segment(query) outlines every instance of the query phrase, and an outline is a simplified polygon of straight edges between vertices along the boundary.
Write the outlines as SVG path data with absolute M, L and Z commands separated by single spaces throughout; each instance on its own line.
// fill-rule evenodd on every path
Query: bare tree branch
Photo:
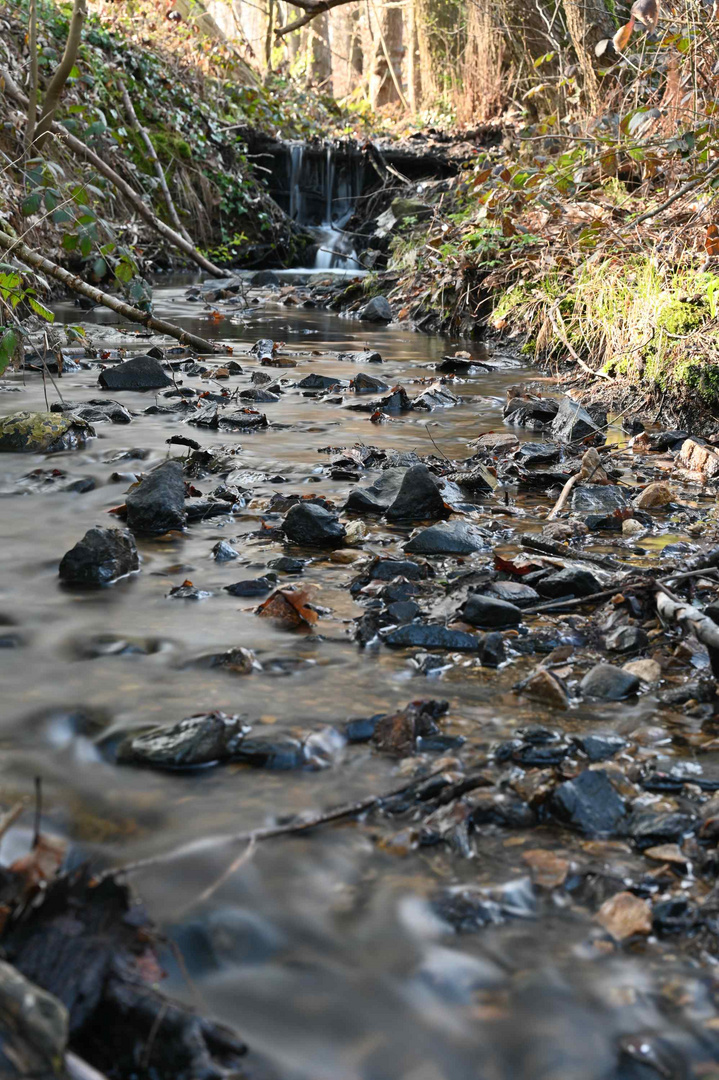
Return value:
M 316 17 L 336 7 L 355 2 L 355 0 L 287 0 L 290 4 L 304 10 L 305 14 L 294 21 L 282 27 L 275 28 L 274 33 L 278 39 L 306 25 Z

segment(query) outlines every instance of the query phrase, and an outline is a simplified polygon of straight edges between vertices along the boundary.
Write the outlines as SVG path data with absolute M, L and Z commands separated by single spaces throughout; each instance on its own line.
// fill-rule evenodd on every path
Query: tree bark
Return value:
M 601 62 L 596 56 L 595 48 L 599 41 L 612 37 L 616 29 L 603 0 L 564 0 L 564 9 L 567 25 L 579 66 L 582 72 L 584 92 L 588 105 L 597 112 L 601 105 L 601 85 L 597 69 Z
M 375 43 L 370 76 L 370 101 L 373 109 L 399 102 L 406 108 L 407 104 L 401 87 L 402 33 L 402 12 L 399 7 L 385 3 L 381 0 L 371 0 Z
M 50 133 L 59 101 L 68 78 L 75 64 L 80 44 L 83 27 L 87 12 L 87 0 L 75 0 L 66 43 L 62 58 L 51 79 L 45 94 L 42 112 L 34 135 L 33 146 L 35 151 L 40 151 Z
M 109 308 L 128 320 L 142 325 L 159 333 L 165 334 L 203 353 L 214 353 L 220 350 L 217 345 L 183 330 L 174 324 L 157 318 L 100 290 L 34 251 L 22 242 L 0 231 L 0 248 L 27 264 L 54 278 L 73 291 L 82 294 L 97 303 Z
M 30 154 L 32 145 L 34 141 L 37 118 L 38 92 L 39 86 L 37 23 L 37 0 L 30 0 L 29 29 L 30 74 L 29 93 L 29 101 L 27 113 L 27 122 L 25 142 L 26 154 Z
M 102 175 L 128 200 L 138 213 L 152 228 L 189 257 L 203 269 L 217 277 L 227 277 L 228 273 L 218 267 L 205 257 L 190 243 L 159 219 L 155 215 L 140 194 L 91 149 L 60 125 L 53 123 L 49 129 L 49 133 L 58 135 L 79 158 L 88 162 Z M 5 84 L 5 93 L 27 110 L 28 99 L 18 87 L 6 69 L 0 69 L 0 74 Z

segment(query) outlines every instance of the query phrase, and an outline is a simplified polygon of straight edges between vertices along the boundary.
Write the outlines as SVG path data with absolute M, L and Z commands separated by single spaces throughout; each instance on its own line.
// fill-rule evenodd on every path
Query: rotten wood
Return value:
M 719 626 L 699 609 L 685 601 L 674 597 L 666 588 L 659 591 L 656 598 L 656 606 L 658 614 L 664 622 L 675 623 L 685 631 L 693 634 L 708 650 L 712 671 L 715 677 L 719 676 Z

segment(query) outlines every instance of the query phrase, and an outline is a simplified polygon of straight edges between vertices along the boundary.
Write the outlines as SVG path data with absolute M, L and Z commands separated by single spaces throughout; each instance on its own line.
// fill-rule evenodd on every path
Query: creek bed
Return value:
M 501 425 L 507 387 L 534 374 L 510 356 L 489 355 L 497 369 L 462 381 L 460 406 L 371 424 L 367 416 L 289 389 L 278 402 L 260 405 L 271 426 L 253 434 L 234 435 L 184 426 L 176 416 L 138 415 L 130 425 L 101 424 L 86 448 L 60 455 L 2 455 L 3 534 L 0 609 L 18 644 L 0 651 L 3 693 L 2 802 L 30 790 L 33 776 L 43 776 L 49 827 L 69 835 L 75 859 L 90 856 L 102 867 L 160 853 L 187 841 L 253 828 L 397 787 L 413 771 L 364 745 L 347 747 L 328 769 L 282 772 L 231 765 L 174 774 L 116 765 L 110 751 L 128 733 L 215 709 L 244 716 L 257 731 L 293 733 L 397 709 L 419 698 L 446 698 L 450 707 L 443 733 L 463 736 L 469 761 L 523 727 L 545 723 L 570 734 L 635 731 L 656 714 L 653 697 L 581 707 L 560 715 L 516 697 L 511 688 L 525 670 L 521 663 L 495 671 L 461 660 L 440 680 L 417 675 L 406 650 L 360 649 L 348 632 L 362 609 L 347 590 L 358 568 L 313 551 L 301 581 L 319 586 L 312 601 L 327 610 L 311 632 L 289 632 L 254 614 L 258 601 L 230 596 L 223 586 L 265 573 L 268 562 L 290 550 L 281 542 L 245 538 L 260 527 L 273 492 L 324 495 L 341 507 L 351 484 L 322 476 L 323 447 L 365 443 L 388 449 L 466 458 L 468 441 Z M 652 938 L 623 953 L 599 941 L 590 897 L 569 900 L 532 893 L 524 852 L 540 848 L 593 867 L 598 882 L 641 875 L 642 857 L 620 842 L 587 841 L 549 826 L 484 829 L 474 837 L 475 857 L 465 858 L 443 845 L 415 848 L 398 822 L 370 819 L 266 844 L 204 900 L 197 900 L 226 870 L 227 852 L 199 849 L 185 859 L 137 874 L 134 881 L 152 917 L 180 947 L 190 983 L 168 949 L 169 991 L 230 1023 L 251 1045 L 248 1075 L 314 1080 L 459 1080 L 479 1077 L 538 1080 L 718 1076 L 713 960 Z M 168 456 L 167 439 L 178 432 L 196 438 L 204 448 L 240 444 L 236 467 L 246 473 L 254 498 L 242 512 L 190 525 L 181 538 L 138 541 L 143 571 L 101 591 L 71 592 L 59 585 L 57 563 L 89 527 L 113 524 L 106 511 L 123 501 L 128 482 L 109 475 L 148 469 Z M 269 299 L 243 322 L 209 321 L 174 285 L 155 291 L 156 311 L 196 333 L 233 345 L 245 374 L 230 378 L 230 389 L 248 387 L 254 370 L 297 379 L 312 372 L 348 380 L 361 370 L 330 355 L 341 350 L 378 349 L 386 362 L 360 369 L 413 391 L 442 356 L 466 344 L 360 324 L 322 311 L 285 308 Z M 495 889 L 484 929 L 455 936 L 428 901 L 437 891 L 466 886 Z M 3 380 L 2 412 L 45 408 L 41 376 L 10 375 Z M 195 665 L 196 657 L 240 646 L 253 649 L 264 670 L 243 676 Z M 281 341 L 298 368 L 265 369 L 247 351 L 259 337 Z M 65 375 L 58 386 L 68 400 L 98 397 L 96 368 Z M 407 531 L 373 523 L 364 550 L 396 555 Z M 187 578 L 212 596 L 194 603 L 167 596 Z M 67 470 L 67 480 L 40 484 L 24 480 L 34 469 Z M 210 550 L 220 539 L 233 540 L 240 558 L 217 563 Z M 117 397 L 138 414 L 156 397 L 127 391 Z M 98 483 L 85 493 L 63 491 L 65 484 L 86 477 Z M 94 333 L 111 319 L 96 313 L 87 320 Z M 59 306 L 62 321 L 77 322 L 77 308 Z M 24 838 L 17 831 L 6 839 L 2 855 Z M 216 483 L 210 478 L 194 482 L 206 494 Z M 210 384 L 185 376 L 185 383 L 205 389 Z M 254 472 L 285 480 L 253 481 Z

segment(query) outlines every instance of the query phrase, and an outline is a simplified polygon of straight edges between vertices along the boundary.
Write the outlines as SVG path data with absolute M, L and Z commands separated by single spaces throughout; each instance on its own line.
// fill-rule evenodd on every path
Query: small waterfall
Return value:
M 317 239 L 317 249 L 314 266 L 316 270 L 352 270 L 360 267 L 350 240 L 343 230 L 352 215 L 355 199 L 359 193 L 360 181 L 351 167 L 345 162 L 343 167 L 338 168 L 334 149 L 328 143 L 321 154 L 299 142 L 288 145 L 289 155 L 289 179 L 288 210 L 290 217 L 314 233 Z

